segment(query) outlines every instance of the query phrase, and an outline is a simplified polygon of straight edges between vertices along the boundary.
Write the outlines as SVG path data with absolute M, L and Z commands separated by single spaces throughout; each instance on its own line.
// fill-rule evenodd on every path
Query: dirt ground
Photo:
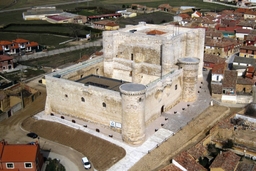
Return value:
M 70 127 L 58 123 L 41 120 L 36 120 L 32 117 L 28 117 L 22 124 L 23 128 L 32 132 L 36 132 L 39 136 L 52 141 L 68 146 L 76 150 L 89 157 L 94 166 L 96 170 L 102 171 L 106 170 L 118 161 L 125 156 L 125 150 L 122 148 L 112 143 L 107 141 L 91 135 L 80 130 L 70 128 Z

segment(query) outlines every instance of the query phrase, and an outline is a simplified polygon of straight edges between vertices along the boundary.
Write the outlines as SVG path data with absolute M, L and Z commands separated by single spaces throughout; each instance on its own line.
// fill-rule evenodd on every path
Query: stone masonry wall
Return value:
M 121 113 L 122 115 L 121 98 L 119 92 L 112 91 L 92 86 L 84 86 L 83 84 L 67 80 L 46 76 L 47 83 L 51 82 L 48 86 L 46 83 L 47 93 L 47 97 L 45 109 L 45 114 L 56 113 L 71 116 L 89 121 L 98 123 L 104 125 L 109 126 L 111 120 L 120 123 L 121 123 Z

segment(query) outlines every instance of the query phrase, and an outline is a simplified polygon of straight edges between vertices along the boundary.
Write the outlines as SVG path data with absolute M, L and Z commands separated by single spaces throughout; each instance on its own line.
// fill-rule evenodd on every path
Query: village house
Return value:
M 111 18 L 115 19 L 118 18 L 122 16 L 120 13 L 116 13 L 112 14 L 107 14 L 97 15 L 91 16 L 87 16 L 87 22 L 91 22 L 107 19 L 113 19 Z
M 253 58 L 248 58 L 237 56 L 236 55 L 233 61 L 233 69 L 237 70 L 242 69 L 244 70 L 245 69 L 249 66 L 255 66 L 255 59 Z
M 125 18 L 130 18 L 138 16 L 137 15 L 137 13 L 128 11 L 126 10 L 122 10 L 115 12 L 121 14 L 121 16 Z
M 13 58 L 12 56 L 4 55 L 0 55 L 0 72 L 2 72 L 9 71 L 14 69 L 14 65 Z
M 43 161 L 43 156 L 40 152 L 40 146 L 36 141 L 36 143 L 32 145 L 28 144 L 9 144 L 5 141 L 3 139 L 0 143 L 0 170 L 6 171 L 5 170 L 25 171 L 29 170 L 32 171 L 36 171 L 41 170 L 44 160 Z
M 185 151 L 181 153 L 176 156 L 172 159 L 172 164 L 176 166 L 177 167 L 182 170 L 186 170 L 191 171 L 189 170 L 198 171 L 207 171 L 207 169 L 205 168 L 200 164 L 186 151 Z
M 211 54 L 205 54 L 204 57 L 204 67 L 210 69 L 211 69 L 217 64 L 225 64 L 225 60 L 224 58 L 220 58 L 219 56 Z
M 202 15 L 199 11 L 195 11 L 195 12 L 191 14 L 191 18 L 195 18 L 202 17 Z
M 221 101 L 223 102 L 227 102 L 236 103 L 237 98 L 236 95 L 236 89 L 237 75 L 237 71 L 233 70 L 225 70 L 224 73 L 224 77 L 222 83 L 222 96 Z
M 119 25 L 114 22 L 115 21 L 107 20 L 100 20 L 102 21 L 97 21 L 92 23 L 92 27 L 97 29 L 110 31 L 111 30 L 117 30 L 119 29 Z
M 22 13 L 23 19 L 26 20 L 45 20 L 47 16 L 53 15 L 57 15 L 62 13 L 64 11 L 62 10 L 57 10 L 55 6 L 37 6 L 39 7 L 34 7 L 30 9 L 29 9 L 25 12 Z
M 218 95 L 222 94 L 222 81 L 224 77 L 224 71 L 226 68 L 226 64 L 224 63 L 220 64 L 215 64 L 213 68 L 212 68 L 211 85 L 212 95 L 214 98 L 214 95 Z
M 255 21 L 256 17 L 256 11 L 250 10 L 246 10 L 244 13 L 244 19 L 254 19 Z
M 254 46 L 241 46 L 240 49 L 239 57 L 250 58 L 256 59 L 256 47 Z
M 4 40 L 0 41 L 0 55 L 3 54 L 13 55 L 24 52 L 33 52 L 39 50 L 39 44 L 36 42 L 31 42 L 28 40 L 19 38 L 11 41 L 6 41 Z
M 162 10 L 160 11 L 170 12 L 172 8 L 169 4 L 160 4 L 158 7 L 158 9 Z
M 39 91 L 28 86 L 22 83 L 19 83 L 17 84 L 7 88 L 1 92 L 0 96 L 0 100 L 1 108 L 2 113 L 0 113 L 0 121 L 9 117 L 10 117 L 20 110 L 24 107 L 33 102 L 40 94 L 40 92 Z
M 205 43 L 205 53 L 208 54 L 213 54 L 223 58 L 227 58 L 231 55 L 235 54 L 239 52 L 239 49 L 242 43 L 236 40 L 223 38 L 221 40 L 217 40 L 217 41 L 210 38 L 206 38 Z
M 223 152 L 218 155 L 213 162 L 210 167 L 210 171 L 216 171 L 220 170 L 225 171 L 231 171 L 235 170 L 235 169 L 237 166 L 239 162 L 240 158 L 239 156 L 234 153 L 230 151 L 226 151 L 228 152 Z

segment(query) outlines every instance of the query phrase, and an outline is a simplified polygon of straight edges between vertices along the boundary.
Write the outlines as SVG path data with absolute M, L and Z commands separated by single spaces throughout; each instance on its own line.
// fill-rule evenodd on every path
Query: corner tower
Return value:
M 119 88 L 121 93 L 122 103 L 122 137 L 123 141 L 129 144 L 136 145 L 140 144 L 144 142 L 146 136 L 145 131 L 145 109 L 146 87 L 141 84 L 128 83 L 121 85 Z
M 185 58 L 180 58 L 178 63 L 179 67 L 183 69 L 183 86 L 182 99 L 186 102 L 192 102 L 196 100 L 197 98 L 197 87 L 198 73 L 200 59 L 192 57 L 187 57 Z

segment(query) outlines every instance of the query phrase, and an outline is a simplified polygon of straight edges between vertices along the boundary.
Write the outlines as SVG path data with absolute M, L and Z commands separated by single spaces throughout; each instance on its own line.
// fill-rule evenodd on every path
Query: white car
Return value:
M 82 159 L 82 163 L 83 163 L 85 169 L 90 169 L 91 168 L 91 164 L 87 157 L 83 157 Z

